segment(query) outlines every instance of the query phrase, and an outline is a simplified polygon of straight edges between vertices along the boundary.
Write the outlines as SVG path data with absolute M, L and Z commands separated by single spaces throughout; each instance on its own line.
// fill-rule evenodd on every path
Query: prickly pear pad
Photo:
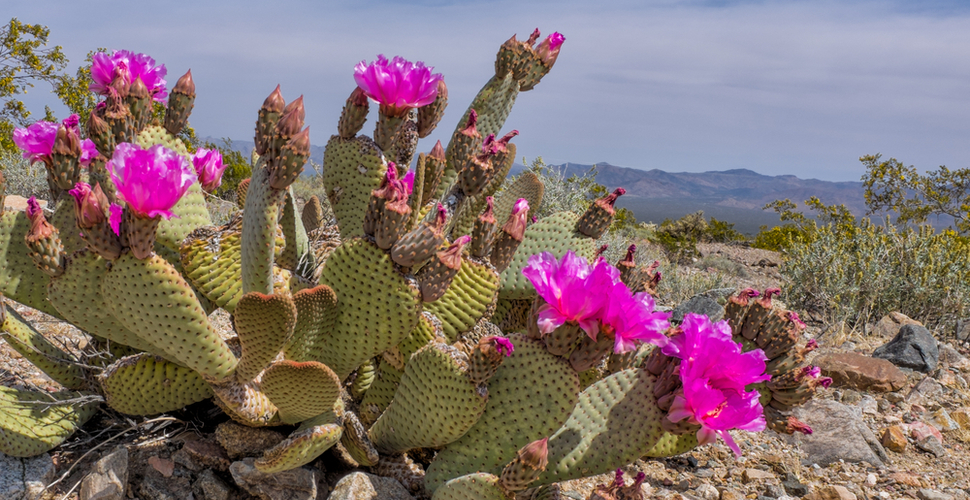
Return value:
M 320 285 L 316 287 L 303 290 L 293 294 L 293 301 L 297 311 L 297 322 L 292 336 L 284 349 L 284 357 L 289 360 L 302 361 L 314 359 L 320 356 L 315 350 L 322 337 L 332 332 L 337 312 L 337 296 L 331 288 L 325 285 Z
M 330 255 L 319 280 L 330 286 L 337 295 L 337 315 L 333 333 L 323 338 L 319 348 L 319 361 L 332 368 L 342 381 L 346 379 L 361 363 L 400 343 L 417 324 L 421 309 L 420 293 L 416 285 L 397 271 L 389 255 L 366 238 L 348 239 Z
M 485 473 L 473 473 L 450 480 L 435 491 L 432 500 L 465 500 L 469 499 L 482 500 L 508 500 L 509 498 L 499 485 L 499 478 L 493 474 Z
M 498 297 L 499 276 L 490 266 L 464 258 L 456 276 L 443 296 L 435 301 L 425 304 L 425 309 L 433 314 L 442 322 L 443 332 L 451 343 L 457 341 L 460 335 L 472 329 L 479 319 L 490 316 Z
M 263 456 L 254 463 L 255 467 L 261 472 L 268 474 L 294 469 L 312 461 L 339 441 L 343 432 L 343 427 L 333 410 L 305 422 L 285 440 L 274 447 L 266 451 Z
M 560 212 L 544 218 L 529 226 L 508 268 L 501 273 L 500 299 L 531 299 L 537 295 L 531 283 L 522 273 L 530 256 L 547 251 L 560 258 L 571 248 L 577 255 L 590 260 L 595 256 L 596 241 L 577 232 L 575 226 L 578 216 L 571 212 Z
M 129 252 L 117 259 L 102 281 L 102 293 L 105 301 L 120 323 L 149 342 L 161 348 L 178 362 L 201 373 L 206 379 L 221 380 L 229 376 L 235 367 L 237 360 L 211 324 L 189 285 L 171 264 L 155 254 L 146 260 L 137 259 Z
M 273 293 L 275 242 L 278 229 L 278 220 L 284 197 L 285 191 L 273 189 L 270 185 L 270 173 L 265 161 L 261 159 L 254 169 L 247 192 L 246 205 L 243 214 L 241 261 L 242 292 L 247 293 L 253 291 L 268 294 Z
M 480 393 L 459 364 L 446 350 L 453 349 L 442 344 L 430 344 L 413 355 L 405 367 L 405 371 L 391 404 L 371 428 L 370 436 L 379 451 L 390 454 L 401 453 L 414 448 L 437 448 L 458 439 L 478 420 L 484 410 L 487 398 L 486 393 Z
M 505 359 L 488 383 L 489 399 L 482 417 L 466 434 L 440 451 L 427 470 L 426 485 L 429 490 L 434 490 L 450 479 L 478 471 L 500 474 L 505 465 L 516 457 L 517 451 L 527 444 L 552 434 L 565 422 L 577 401 L 579 392 L 578 376 L 565 360 L 548 353 L 542 343 L 519 334 L 513 334 L 509 336 L 515 349 L 511 356 Z M 541 419 L 532 417 L 543 414 Z
M 263 375 L 261 381 L 262 390 L 278 409 L 283 423 L 294 424 L 321 414 L 332 407 L 340 392 L 340 380 L 328 367 L 320 363 L 311 361 L 302 363 L 284 360 L 273 364 Z
M 533 214 L 541 205 L 544 195 L 544 185 L 538 177 L 533 172 L 525 172 L 519 176 L 499 194 L 495 197 L 495 208 L 494 212 L 497 226 L 500 227 L 504 225 L 508 219 L 517 200 L 523 198 L 527 200 Z
M 69 389 L 77 390 L 85 387 L 84 374 L 80 366 L 73 364 L 74 357 L 54 345 L 38 332 L 13 309 L 5 304 L 0 303 L 0 307 L 5 308 L 5 320 L 0 327 L 0 335 L 8 344 L 12 348 L 55 381 Z
M 251 381 L 273 361 L 291 336 L 296 322 L 297 310 L 290 295 L 285 293 L 280 294 L 266 295 L 256 292 L 249 292 L 242 297 L 234 313 L 236 329 L 242 349 L 242 354 L 235 370 L 236 378 L 243 382 Z
M 64 401 L 91 394 L 90 393 L 70 392 L 43 393 L 21 390 L 0 386 L 0 452 L 13 457 L 27 457 L 39 455 L 57 446 L 70 436 L 96 412 L 98 405 L 97 401 L 81 405 L 77 404 L 57 404 L 57 401 Z
M 123 358 L 110 365 L 98 378 L 101 384 L 108 406 L 115 410 L 128 415 L 152 415 L 177 410 L 212 396 L 212 390 L 199 374 L 191 369 L 180 366 L 148 353 L 141 353 Z
M 342 238 L 346 238 L 363 235 L 363 221 L 372 191 L 378 188 L 387 168 L 383 153 L 371 139 L 365 136 L 358 136 L 352 139 L 345 139 L 335 135 L 328 142 L 324 155 L 323 179 L 327 194 L 339 227 Z
M 30 223 L 24 211 L 8 211 L 0 215 L 0 293 L 11 299 L 57 317 L 61 317 L 55 308 L 46 300 L 46 289 L 50 278 L 35 266 L 25 244 L 25 237 L 30 228 Z

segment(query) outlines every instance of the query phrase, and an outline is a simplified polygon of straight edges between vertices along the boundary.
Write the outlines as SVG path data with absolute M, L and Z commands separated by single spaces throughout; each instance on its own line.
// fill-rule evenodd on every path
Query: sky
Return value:
M 151 4 L 128 1 L 0 0 L 4 14 L 51 28 L 50 43 L 63 46 L 73 72 L 88 51 L 100 47 L 144 52 L 167 66 L 169 87 L 191 67 L 198 95 L 190 122 L 199 135 L 251 141 L 258 107 L 279 82 L 286 101 L 304 95 L 312 144 L 324 145 L 335 131 L 341 107 L 354 87 L 353 66 L 361 60 L 373 61 L 378 53 L 423 61 L 443 74 L 449 90 L 449 109 L 437 131 L 419 144 L 419 151 L 428 151 L 439 138 L 445 144 L 465 108 L 493 73 L 497 48 L 514 33 L 522 40 L 537 26 L 544 36 L 557 30 L 567 37 L 555 67 L 533 90 L 520 94 L 504 130 L 518 129 L 518 154 L 528 159 L 540 156 L 548 163 L 606 163 L 631 168 L 697 172 L 745 168 L 769 175 L 785 174 L 836 181 L 859 180 L 864 172 L 859 156 L 880 153 L 925 170 L 938 167 L 967 168 L 970 153 L 970 3 L 953 1 L 604 1 L 560 0 L 553 1 L 457 0 L 325 2 L 306 0 L 171 1 Z M 64 115 L 48 88 L 37 86 L 23 101 L 40 117 L 46 103 Z M 372 134 L 374 113 L 362 133 Z

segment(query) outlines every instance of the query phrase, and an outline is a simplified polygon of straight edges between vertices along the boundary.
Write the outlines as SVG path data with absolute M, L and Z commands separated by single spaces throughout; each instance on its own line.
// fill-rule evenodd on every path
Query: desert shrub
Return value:
M 696 262 L 692 265 L 699 269 L 712 269 L 727 276 L 744 278 L 748 276 L 747 268 L 742 264 L 734 261 L 726 257 L 715 255 L 707 255 Z
M 748 240 L 745 235 L 734 229 L 735 224 L 724 221 L 711 217 L 707 223 L 708 228 L 701 236 L 703 242 L 712 243 L 728 243 Z
M 711 271 L 676 265 L 661 260 L 660 272 L 663 274 L 658 286 L 658 302 L 663 305 L 672 307 L 700 293 L 711 290 L 735 286 L 724 273 L 717 270 Z
M 6 180 L 5 194 L 10 195 L 15 195 L 27 198 L 34 196 L 40 199 L 49 199 L 49 188 L 47 182 L 47 174 L 43 163 L 36 163 L 32 165 L 27 159 L 23 158 L 19 150 L 15 152 L 0 150 L 0 168 Z
M 934 328 L 951 325 L 970 311 L 970 244 L 952 230 L 937 232 L 929 226 L 899 229 L 886 222 L 880 225 L 863 218 L 858 224 L 847 226 L 831 222 L 823 225 L 814 224 L 813 229 L 793 237 L 780 271 L 789 282 L 788 297 L 791 306 L 813 312 L 831 324 L 844 321 L 851 326 L 866 324 L 889 312 L 897 310 Z
M 803 235 L 803 231 L 797 226 L 793 224 L 782 224 L 784 225 L 774 226 L 770 228 L 766 225 L 760 226 L 760 231 L 756 236 L 752 244 L 753 247 L 774 251 L 782 251 L 792 244 L 793 239 Z

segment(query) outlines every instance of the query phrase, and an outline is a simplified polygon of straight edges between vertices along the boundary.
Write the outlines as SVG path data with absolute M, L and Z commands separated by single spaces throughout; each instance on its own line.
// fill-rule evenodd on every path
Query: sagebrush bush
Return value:
M 940 328 L 951 325 L 970 312 L 970 244 L 951 230 L 936 232 L 930 227 L 898 229 L 888 223 L 876 224 L 866 218 L 852 226 L 835 224 L 817 225 L 813 223 L 794 236 L 780 273 L 789 281 L 788 298 L 791 307 L 806 310 L 823 318 L 830 324 L 844 321 L 851 326 L 859 326 L 878 319 L 886 313 L 897 310 L 932 327 Z
M 19 151 L 13 152 L 0 150 L 0 167 L 6 180 L 5 194 L 10 195 L 15 195 L 29 198 L 33 196 L 39 199 L 48 199 L 50 191 L 48 186 L 46 169 L 42 163 L 31 164 L 27 159 L 23 158 Z

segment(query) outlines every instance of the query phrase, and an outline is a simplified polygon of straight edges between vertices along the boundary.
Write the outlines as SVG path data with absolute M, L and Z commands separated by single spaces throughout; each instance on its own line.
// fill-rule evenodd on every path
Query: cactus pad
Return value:
M 282 421 L 288 424 L 297 423 L 319 415 L 332 408 L 340 392 L 340 381 L 331 369 L 320 363 L 311 361 L 302 363 L 291 361 L 282 361 L 273 364 L 262 376 L 261 385 L 262 390 L 277 407 Z
M 296 322 L 297 311 L 292 299 L 288 294 L 265 295 L 258 292 L 250 292 L 243 296 L 235 310 L 235 326 L 242 348 L 242 355 L 236 367 L 235 373 L 238 380 L 244 382 L 252 380 L 269 365 L 278 354 L 290 337 Z M 322 410 L 311 415 L 318 415 Z
M 95 413 L 98 405 L 96 401 L 80 404 L 67 401 L 89 395 L 84 393 L 74 392 L 41 393 L 21 390 L 0 386 L 0 452 L 13 457 L 28 457 L 41 454 L 57 446 L 71 435 Z
M 254 169 L 247 191 L 246 206 L 243 212 L 241 262 L 242 292 L 247 293 L 253 291 L 268 294 L 273 293 L 275 245 L 278 228 L 278 221 L 284 198 L 285 191 L 275 189 L 270 186 L 270 178 L 271 172 L 262 158 Z
M 373 141 L 365 136 L 359 136 L 352 139 L 345 139 L 336 135 L 331 137 L 324 154 L 323 179 L 328 197 L 339 227 L 342 238 L 363 235 L 363 221 L 372 191 L 378 188 L 387 168 L 383 154 Z
M 284 358 L 300 362 L 318 358 L 319 354 L 315 349 L 324 335 L 328 335 L 332 331 L 337 312 L 337 297 L 333 290 L 324 284 L 313 288 L 302 290 L 293 295 L 293 302 L 297 310 L 297 322 L 293 330 L 293 334 L 284 349 Z
M 8 345 L 15 350 L 51 378 L 66 388 L 75 390 L 85 388 L 84 374 L 80 366 L 74 364 L 75 360 L 73 356 L 54 345 L 38 332 L 14 310 L 5 304 L 0 303 L 0 307 L 4 308 L 4 321 L 0 328 L 0 337 L 7 341 Z
M 255 467 L 261 472 L 268 474 L 293 469 L 309 463 L 340 440 L 343 432 L 343 427 L 332 410 L 305 422 L 285 440 L 274 447 L 266 451 L 263 457 L 255 461 Z
M 505 493 L 499 485 L 499 478 L 493 474 L 485 473 L 474 473 L 451 479 L 435 491 L 432 500 L 509 500 L 516 497 Z
M 456 276 L 443 296 L 435 301 L 425 304 L 425 309 L 433 314 L 442 322 L 443 332 L 447 337 L 449 342 L 456 342 L 460 335 L 472 329 L 479 319 L 490 317 L 498 297 L 499 276 L 490 266 L 464 258 Z
M 323 338 L 319 348 L 320 356 L 317 360 L 332 368 L 342 380 L 352 373 L 361 363 L 400 343 L 417 324 L 421 307 L 421 301 L 417 287 L 397 271 L 388 254 L 366 239 L 354 238 L 346 241 L 330 255 L 321 275 L 321 282 L 329 285 L 338 296 L 337 315 L 333 333 Z M 360 273 L 364 268 L 369 272 Z
M 452 478 L 478 471 L 500 474 L 505 465 L 515 457 L 519 449 L 535 440 L 552 434 L 565 422 L 577 401 L 579 390 L 578 376 L 565 360 L 548 353 L 542 343 L 519 334 L 509 335 L 515 349 L 511 356 L 505 359 L 488 383 L 489 399 L 482 417 L 466 434 L 440 451 L 428 469 L 426 483 L 430 491 Z M 541 420 L 526 416 L 542 415 Z
M 544 186 L 540 179 L 532 172 L 527 171 L 520 175 L 500 193 L 495 197 L 495 216 L 498 227 L 504 225 L 508 219 L 517 200 L 523 198 L 527 200 L 533 214 L 541 205 L 544 195 Z
M 177 410 L 212 396 L 212 390 L 197 372 L 170 362 L 148 353 L 142 353 L 123 358 L 112 364 L 98 377 L 108 406 L 119 412 L 130 415 L 152 415 Z
M 501 299 L 528 299 L 537 295 L 531 283 L 522 273 L 522 269 L 527 265 L 527 261 L 530 256 L 546 251 L 553 253 L 557 258 L 561 258 L 570 249 L 580 256 L 591 260 L 596 254 L 596 241 L 577 232 L 575 226 L 578 216 L 571 212 L 561 212 L 543 218 L 527 228 L 524 238 L 510 264 L 501 274 L 502 279 L 500 293 Z
M 370 435 L 379 451 L 390 454 L 401 453 L 414 448 L 439 447 L 458 439 L 478 420 L 484 410 L 487 396 L 478 390 L 466 374 L 465 370 L 448 351 L 455 349 L 442 344 L 432 344 L 421 349 L 411 357 L 392 402 L 370 430 Z
M 8 211 L 0 215 L 0 293 L 13 300 L 60 318 L 56 309 L 46 299 L 46 289 L 50 278 L 35 266 L 25 244 L 25 237 L 30 228 L 30 223 L 24 211 Z

